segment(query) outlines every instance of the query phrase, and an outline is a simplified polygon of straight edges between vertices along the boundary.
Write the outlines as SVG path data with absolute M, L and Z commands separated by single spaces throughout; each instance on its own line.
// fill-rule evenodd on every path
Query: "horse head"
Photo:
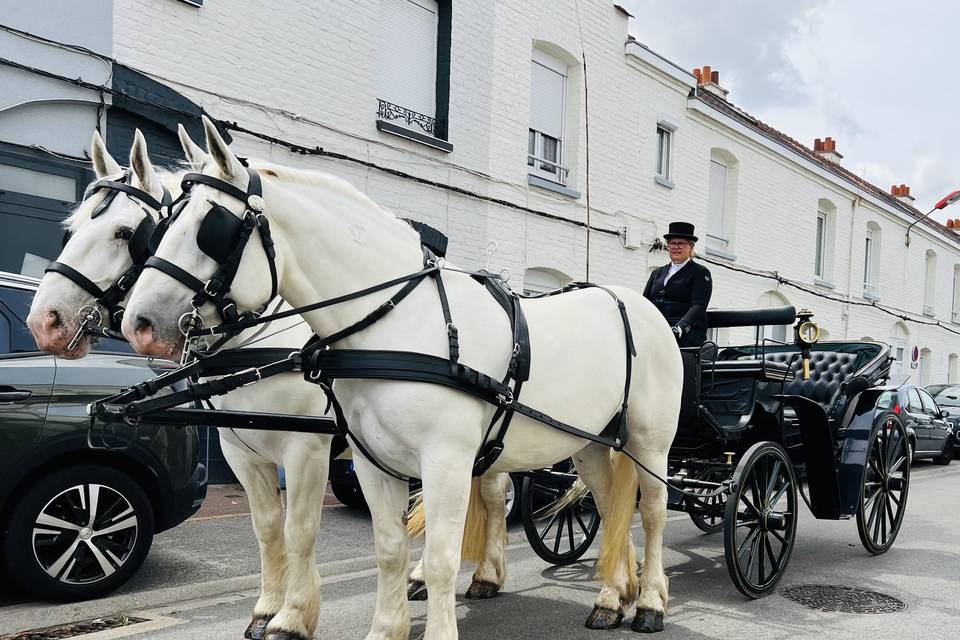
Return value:
M 203 120 L 209 154 L 202 163 L 201 172 L 184 175 L 185 200 L 177 208 L 129 298 L 122 324 L 123 333 L 138 352 L 161 357 L 177 357 L 183 349 L 185 323 L 189 321 L 192 326 L 217 324 L 229 319 L 225 314 L 261 310 L 276 294 L 276 287 L 271 285 L 271 266 L 264 243 L 252 236 L 264 237 L 255 205 L 263 208 L 263 199 L 251 200 L 246 197 L 251 178 L 259 184 L 259 178 L 246 168 L 228 146 L 210 120 L 204 116 Z M 213 285 L 230 253 L 239 245 L 238 237 L 246 232 L 240 249 L 243 258 L 221 290 L 215 290 Z M 231 286 L 234 281 L 244 285 L 235 289 Z
M 58 258 L 47 268 L 33 302 L 26 322 L 39 347 L 52 354 L 69 359 L 82 358 L 90 350 L 90 334 L 81 334 L 81 324 L 87 316 L 98 319 L 101 326 L 119 329 L 120 304 L 138 269 L 134 266 L 144 262 L 149 252 L 149 238 L 161 215 L 160 209 L 171 197 L 164 183 L 170 183 L 170 189 L 178 189 L 175 177 L 155 170 L 149 158 L 145 139 L 138 129 L 130 154 L 130 168 L 125 170 L 109 154 L 100 135 L 94 132 L 92 144 L 92 156 L 96 179 L 88 188 L 83 200 L 65 222 L 64 246 Z

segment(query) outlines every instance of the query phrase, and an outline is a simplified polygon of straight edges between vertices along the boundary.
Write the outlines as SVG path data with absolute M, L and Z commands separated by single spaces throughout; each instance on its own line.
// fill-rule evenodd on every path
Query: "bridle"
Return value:
M 247 168 L 249 184 L 246 192 L 223 180 L 200 173 L 187 173 L 182 180 L 182 194 L 178 200 L 179 205 L 173 213 L 161 222 L 153 233 L 151 243 L 156 247 L 169 226 L 178 216 L 185 205 L 193 186 L 203 184 L 242 202 L 244 206 L 244 213 L 239 217 L 227 208 L 212 201 L 210 208 L 204 216 L 197 234 L 197 247 L 218 264 L 213 275 L 205 282 L 168 260 L 152 255 L 145 260 L 144 267 L 158 270 L 184 285 L 195 294 L 191 302 L 192 311 L 185 314 L 178 320 L 178 327 L 186 337 L 190 337 L 190 330 L 203 327 L 199 309 L 209 302 L 215 307 L 223 325 L 234 325 L 244 317 L 259 317 L 279 291 L 275 249 L 268 220 L 264 214 L 261 179 L 257 171 Z M 229 296 L 245 248 L 255 228 L 259 233 L 264 251 L 268 260 L 271 279 L 271 292 L 267 303 L 256 311 L 239 313 L 234 301 Z M 224 334 L 209 350 L 215 350 L 237 333 Z
M 124 309 L 121 304 L 139 276 L 151 252 L 151 240 L 157 225 L 148 208 L 154 210 L 162 220 L 174 200 L 169 191 L 163 186 L 161 200 L 157 200 L 150 193 L 129 184 L 131 172 L 127 169 L 118 180 L 105 179 L 94 182 L 85 191 L 83 201 L 102 189 L 109 193 L 90 215 L 91 220 L 98 217 L 108 209 L 118 194 L 122 193 L 137 202 L 144 215 L 128 242 L 128 249 L 132 262 L 131 266 L 115 281 L 104 290 L 78 270 L 60 261 L 51 261 L 44 271 L 60 274 L 94 297 L 94 303 L 83 307 L 77 312 L 80 325 L 76 334 L 68 345 L 68 349 L 75 348 L 84 334 L 92 332 L 118 338 Z M 64 235 L 63 246 L 67 243 L 71 235 L 68 230 Z M 107 311 L 105 327 L 100 307 Z

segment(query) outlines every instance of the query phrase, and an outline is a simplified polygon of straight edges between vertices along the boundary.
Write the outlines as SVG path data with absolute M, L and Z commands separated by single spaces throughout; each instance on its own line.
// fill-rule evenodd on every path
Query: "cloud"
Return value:
M 795 0 L 787 3 L 762 0 L 707 1 L 703 0 L 625 0 L 625 5 L 636 17 L 630 26 L 634 37 L 687 69 L 710 64 L 720 75 L 733 103 L 811 147 L 815 137 L 834 137 L 847 167 L 883 188 L 902 183 L 910 184 L 920 209 L 926 211 L 944 194 L 960 185 L 960 122 L 954 111 L 960 100 L 960 90 L 951 81 L 955 60 L 960 59 L 960 41 L 951 28 L 960 21 L 960 3 L 944 0 L 922 0 L 906 5 L 899 0 Z M 945 213 L 960 217 L 960 206 Z

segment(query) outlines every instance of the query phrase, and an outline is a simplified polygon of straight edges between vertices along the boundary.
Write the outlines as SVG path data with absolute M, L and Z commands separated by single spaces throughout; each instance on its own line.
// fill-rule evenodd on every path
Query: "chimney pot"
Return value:
M 817 137 L 814 142 L 814 152 L 819 156 L 836 164 L 840 164 L 843 157 L 836 149 L 836 140 L 829 136 L 823 139 Z
M 951 229 L 955 228 L 954 221 L 955 220 L 949 219 L 948 219 L 946 223 L 947 228 Z
M 709 82 L 711 76 L 712 70 L 710 66 L 702 66 L 702 73 L 701 77 L 704 83 Z
M 697 78 L 698 84 L 702 83 L 701 78 L 701 69 L 696 67 L 693 71 L 693 75 Z
M 719 72 L 717 71 L 713 71 L 711 72 L 710 81 L 713 83 L 719 85 Z

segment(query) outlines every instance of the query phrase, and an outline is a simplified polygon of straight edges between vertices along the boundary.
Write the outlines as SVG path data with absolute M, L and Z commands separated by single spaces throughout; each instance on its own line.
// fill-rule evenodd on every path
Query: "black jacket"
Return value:
M 680 341 L 680 346 L 699 346 L 706 340 L 707 320 L 706 311 L 712 292 L 712 282 L 710 271 L 700 264 L 691 260 L 678 271 L 665 283 L 664 280 L 669 271 L 670 264 L 660 267 L 651 274 L 644 290 L 643 295 L 654 303 L 671 326 L 679 326 L 684 333 Z

